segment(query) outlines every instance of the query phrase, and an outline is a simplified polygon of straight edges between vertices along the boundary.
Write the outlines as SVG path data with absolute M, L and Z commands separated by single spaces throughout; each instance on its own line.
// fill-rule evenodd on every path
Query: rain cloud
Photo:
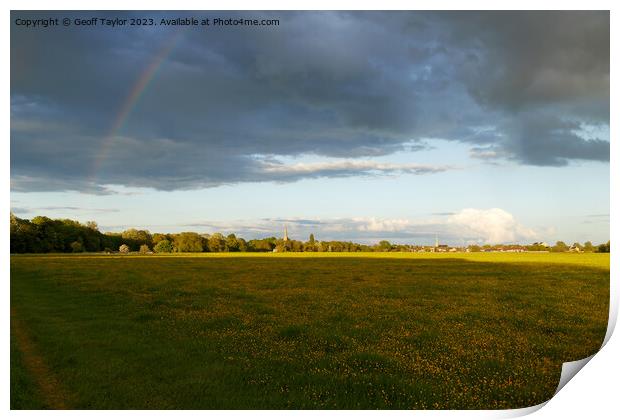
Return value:
M 508 161 L 523 165 L 564 166 L 581 161 L 609 162 L 609 12 L 177 12 L 178 17 L 198 15 L 279 19 L 279 26 L 196 29 L 160 28 L 131 28 L 121 31 L 100 27 L 29 29 L 11 26 L 11 188 L 15 191 L 77 191 L 95 194 L 111 194 L 106 185 L 153 188 L 168 191 L 193 189 L 248 182 L 293 182 L 304 178 L 408 174 L 422 176 L 456 169 L 448 161 L 443 166 L 420 161 L 385 163 L 391 154 L 433 148 L 433 138 L 470 144 L 470 158 L 492 163 Z M 12 17 L 36 19 L 61 12 L 12 12 Z M 314 156 L 313 162 L 290 164 L 281 162 L 303 156 Z M 131 16 L 131 12 L 97 12 L 102 17 Z M 595 135 L 583 136 L 582 130 L 593 126 Z

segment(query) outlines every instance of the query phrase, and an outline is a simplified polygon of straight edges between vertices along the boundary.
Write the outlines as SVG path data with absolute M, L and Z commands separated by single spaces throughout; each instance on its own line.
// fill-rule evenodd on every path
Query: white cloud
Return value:
M 495 244 L 500 243 L 515 242 L 534 239 L 537 237 L 537 233 L 532 229 L 525 227 L 517 222 L 513 215 L 504 210 L 498 208 L 484 209 L 479 209 L 467 208 L 447 218 L 447 223 L 462 231 L 464 236 L 474 236 L 487 243 L 491 243 Z
M 381 232 L 390 232 L 407 231 L 412 225 L 411 221 L 407 219 L 383 219 L 372 217 L 370 218 L 353 218 L 352 221 L 358 224 L 356 229 L 360 231 Z
M 407 164 L 398 164 L 372 161 L 368 160 L 338 160 L 336 161 L 329 161 L 305 163 L 303 162 L 288 164 L 267 161 L 263 163 L 263 172 L 270 174 L 275 174 L 287 176 L 347 176 L 364 174 L 367 175 L 379 175 L 403 173 L 410 174 L 422 174 L 440 172 L 453 168 L 446 166 L 436 166 L 411 163 Z

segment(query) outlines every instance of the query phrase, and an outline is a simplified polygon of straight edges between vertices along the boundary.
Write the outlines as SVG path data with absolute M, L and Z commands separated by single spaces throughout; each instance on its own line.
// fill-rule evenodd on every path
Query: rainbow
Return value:
M 144 93 L 162 65 L 169 56 L 180 40 L 184 30 L 178 30 L 170 37 L 150 63 L 142 73 L 133 86 L 124 101 L 112 124 L 110 129 L 107 134 L 103 139 L 95 156 L 90 180 L 94 184 L 98 174 L 103 164 L 107 158 L 110 150 L 118 134 L 122 129 Z

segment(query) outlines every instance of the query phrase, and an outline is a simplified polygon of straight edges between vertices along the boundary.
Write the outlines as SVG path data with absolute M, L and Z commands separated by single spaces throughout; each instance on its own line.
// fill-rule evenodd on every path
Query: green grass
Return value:
M 11 409 L 27 408 L 30 409 L 43 409 L 48 408 L 41 397 L 40 392 L 27 370 L 23 360 L 22 355 L 12 334 L 11 333 L 10 352 L 11 367 L 10 378 L 11 396 L 10 403 Z
M 11 257 L 11 305 L 14 317 L 25 327 L 34 347 L 65 389 L 68 406 L 76 408 L 184 408 L 516 408 L 537 404 L 551 398 L 558 383 L 562 362 L 589 356 L 600 347 L 607 327 L 609 292 L 609 254 L 357 254 L 306 254 L 197 254 L 162 256 L 33 255 Z M 12 339 L 11 356 L 11 408 L 41 408 L 42 398 Z

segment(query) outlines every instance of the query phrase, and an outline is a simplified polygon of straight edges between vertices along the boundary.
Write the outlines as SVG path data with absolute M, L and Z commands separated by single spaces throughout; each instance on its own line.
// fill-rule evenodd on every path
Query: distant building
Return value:
M 436 235 L 435 245 L 434 248 L 431 249 L 431 252 L 447 252 L 450 250 L 449 249 L 448 245 L 444 244 L 439 244 L 438 236 Z
M 284 229 L 283 243 L 281 244 L 276 245 L 276 246 L 272 251 L 273 253 L 282 252 L 286 252 L 287 250 L 287 244 L 289 241 L 287 227 L 285 224 Z

